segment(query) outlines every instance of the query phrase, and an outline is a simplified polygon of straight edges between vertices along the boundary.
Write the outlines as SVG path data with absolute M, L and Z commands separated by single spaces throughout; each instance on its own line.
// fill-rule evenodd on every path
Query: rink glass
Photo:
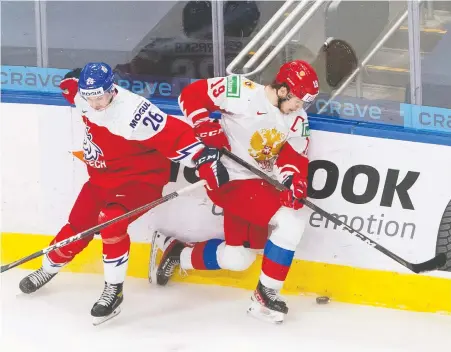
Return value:
M 8 83 L 19 82 L 20 73 L 6 78 L 5 67 L 13 66 L 61 69 L 67 70 L 82 66 L 89 61 L 106 61 L 116 71 L 118 84 L 148 98 L 176 98 L 184 86 L 195 79 L 213 77 L 216 71 L 225 73 L 226 67 L 283 5 L 284 1 L 218 1 L 214 7 L 209 1 L 2 1 L 1 6 L 1 28 L 2 89 L 8 89 Z M 323 3 L 280 52 L 261 73 L 251 78 L 262 84 L 270 83 L 281 64 L 292 59 L 302 59 L 313 62 L 325 40 L 331 36 L 346 40 L 354 49 L 362 65 L 359 73 L 333 97 L 340 87 L 330 83 L 322 67 L 318 69 L 320 80 L 320 95 L 308 110 L 310 114 L 353 120 L 447 133 L 451 131 L 450 103 L 451 89 L 451 76 L 448 72 L 448 59 L 451 55 L 451 1 L 423 1 L 416 13 L 406 1 L 333 1 Z M 223 39 L 223 56 L 219 59 L 214 49 L 214 30 L 220 23 L 217 35 Z M 276 25 L 244 59 L 249 59 L 279 25 Z M 419 113 L 410 104 L 426 106 Z M 222 7 L 223 18 L 218 17 L 217 6 Z M 378 50 L 368 56 L 380 42 L 384 41 Z M 284 14 L 285 19 L 294 7 Z M 288 26 L 285 34 L 293 27 Z

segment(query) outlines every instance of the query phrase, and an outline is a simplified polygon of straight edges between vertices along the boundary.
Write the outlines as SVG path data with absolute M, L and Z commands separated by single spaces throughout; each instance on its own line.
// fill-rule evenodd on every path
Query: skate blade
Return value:
M 158 259 L 158 255 L 159 249 L 163 253 L 175 239 L 171 237 L 165 244 L 165 241 L 168 236 L 166 236 L 159 231 L 155 231 L 152 238 L 151 245 L 151 250 L 149 266 L 148 275 L 148 279 L 149 283 L 157 283 L 157 270 L 159 263 L 157 263 Z
M 121 309 L 119 305 L 110 315 L 103 317 L 93 317 L 93 322 L 92 322 L 94 326 L 97 326 L 113 318 L 118 315 L 121 311 Z
M 275 324 L 282 324 L 284 320 L 285 316 L 285 314 L 281 312 L 275 311 L 261 305 L 260 303 L 253 301 L 247 311 L 248 314 L 258 319 L 263 321 L 268 322 Z
M 149 283 L 156 283 L 156 267 L 157 265 L 156 260 L 157 262 L 158 247 L 157 243 L 160 237 L 159 231 L 155 231 L 152 238 L 151 246 L 151 250 L 149 266 L 148 277 Z

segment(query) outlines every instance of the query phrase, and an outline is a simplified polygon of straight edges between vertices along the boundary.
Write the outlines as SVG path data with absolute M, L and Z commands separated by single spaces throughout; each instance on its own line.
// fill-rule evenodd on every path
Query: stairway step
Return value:
M 367 65 L 363 71 L 362 75 L 363 82 L 370 84 L 377 85 L 383 85 L 393 87 L 405 88 L 410 80 L 410 70 L 402 67 L 396 67 L 373 65 Z
M 422 28 L 420 34 L 420 47 L 421 51 L 426 52 L 432 52 L 438 43 L 443 37 L 447 32 L 447 30 L 442 28 Z M 401 26 L 383 46 L 387 48 L 402 49 L 409 49 L 409 35 L 407 26 Z

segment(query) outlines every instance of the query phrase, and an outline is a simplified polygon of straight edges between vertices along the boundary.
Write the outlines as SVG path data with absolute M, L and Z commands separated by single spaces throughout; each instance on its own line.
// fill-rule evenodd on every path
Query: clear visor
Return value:
M 84 97 L 82 98 L 87 101 L 90 106 L 94 109 L 99 111 L 104 109 L 111 103 L 113 94 L 113 91 L 106 91 L 108 92 L 104 92 L 104 94 Z
M 309 109 L 309 108 L 312 104 L 312 102 L 307 102 L 303 101 L 303 108 L 305 111 Z
M 314 101 L 318 95 L 319 94 L 313 95 L 312 95 L 308 93 L 307 92 L 301 100 L 303 101 L 303 109 L 306 110 L 309 108 Z

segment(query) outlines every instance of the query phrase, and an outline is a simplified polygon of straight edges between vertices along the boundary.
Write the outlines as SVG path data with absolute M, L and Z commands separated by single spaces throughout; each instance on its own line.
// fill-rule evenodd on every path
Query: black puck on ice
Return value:
M 326 296 L 319 296 L 321 297 L 317 297 L 316 300 L 317 304 L 326 304 L 330 302 L 330 298 Z

